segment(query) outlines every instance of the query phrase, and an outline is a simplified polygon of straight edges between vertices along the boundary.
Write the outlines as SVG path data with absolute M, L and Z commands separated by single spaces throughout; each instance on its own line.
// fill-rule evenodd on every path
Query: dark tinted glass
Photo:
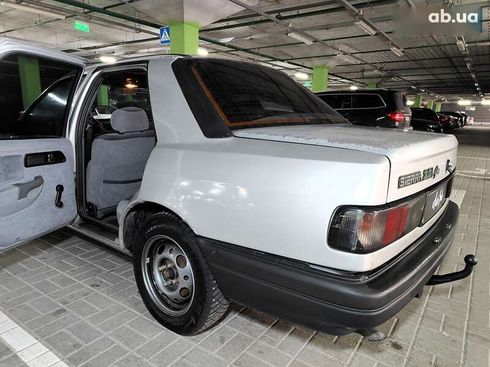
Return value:
M 342 108 L 343 102 L 346 99 L 348 99 L 350 103 L 350 96 L 342 95 L 321 95 L 320 98 L 333 108 L 336 109 Z
M 384 107 L 384 103 L 379 95 L 371 94 L 353 94 L 353 108 L 373 108 Z
M 55 137 L 62 136 L 68 111 L 68 106 L 75 87 L 79 70 L 76 66 L 44 59 L 21 55 L 12 55 L 0 60 L 0 111 L 2 118 L 0 122 L 0 139 L 15 138 Z
M 192 67 L 192 71 L 211 102 L 230 129 L 249 127 L 298 124 L 328 124 L 347 123 L 345 119 L 310 92 L 283 73 L 269 68 L 253 64 L 221 60 L 208 60 L 204 61 L 196 61 Z
M 435 112 L 429 109 L 426 109 L 422 108 L 420 109 L 412 109 L 412 118 L 418 118 L 423 119 L 436 121 L 438 120 L 437 116 Z

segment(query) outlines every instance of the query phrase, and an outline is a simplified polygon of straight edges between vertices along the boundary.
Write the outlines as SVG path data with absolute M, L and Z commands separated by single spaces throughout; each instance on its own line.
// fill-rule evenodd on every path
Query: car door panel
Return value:
M 0 251 L 8 247 L 14 246 L 68 224 L 75 218 L 77 210 L 75 196 L 74 175 L 73 150 L 71 142 L 63 138 L 53 139 L 9 140 L 0 142 L 0 162 L 5 164 L 0 164 L 0 229 Z M 33 154 L 39 154 L 44 152 L 63 152 L 64 159 L 38 165 L 26 164 L 26 157 Z M 56 206 L 57 186 L 63 186 L 63 192 L 61 198 L 62 205 Z
M 77 210 L 75 188 L 74 147 L 70 141 L 64 137 L 73 97 L 84 68 L 84 60 L 51 48 L 47 48 L 12 39 L 0 39 L 0 71 L 2 78 L 0 108 L 3 112 L 0 118 L 0 252 L 67 225 L 76 218 Z M 27 80 L 20 70 L 28 64 L 30 68 L 32 80 Z

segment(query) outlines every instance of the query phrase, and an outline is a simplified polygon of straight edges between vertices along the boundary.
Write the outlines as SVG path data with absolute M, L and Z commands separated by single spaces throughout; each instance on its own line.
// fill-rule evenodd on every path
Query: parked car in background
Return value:
M 438 114 L 432 110 L 427 108 L 411 108 L 412 114 L 411 121 L 411 125 L 414 130 L 419 130 L 423 131 L 443 133 L 444 131 L 443 125 L 441 123 Z
M 406 97 L 403 92 L 385 89 L 365 89 L 367 90 L 321 92 L 317 94 L 318 96 L 353 124 L 359 125 L 394 128 L 406 128 L 410 126 L 411 112 L 408 106 Z
M 437 115 L 439 116 L 439 120 L 444 128 L 445 132 L 447 130 L 454 129 L 459 127 L 458 119 L 456 117 L 443 113 L 438 112 Z
M 467 115 L 463 113 L 455 111 L 441 111 L 443 114 L 456 118 L 458 123 L 458 127 L 463 127 L 466 123 L 466 121 Z

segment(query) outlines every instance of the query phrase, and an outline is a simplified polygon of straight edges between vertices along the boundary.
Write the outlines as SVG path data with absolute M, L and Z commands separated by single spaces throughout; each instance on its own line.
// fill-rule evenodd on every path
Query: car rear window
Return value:
M 343 124 L 348 123 L 345 119 L 316 96 L 283 73 L 266 67 L 254 64 L 227 60 L 193 59 L 186 61 L 196 81 L 224 122 L 231 130 L 252 127 L 259 127 L 285 125 L 326 124 Z

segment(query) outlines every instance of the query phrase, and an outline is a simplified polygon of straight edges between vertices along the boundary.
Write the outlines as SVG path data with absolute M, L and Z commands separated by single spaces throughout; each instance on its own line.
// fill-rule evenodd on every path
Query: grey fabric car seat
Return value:
M 155 136 L 154 131 L 150 131 L 148 117 L 144 110 L 134 107 L 126 107 L 116 110 L 111 117 L 111 126 L 116 132 L 101 135 L 95 138 L 92 145 L 91 158 L 87 168 L 86 177 L 86 195 L 90 213 L 100 218 L 115 211 L 119 202 L 131 198 L 139 189 L 146 163 L 155 145 Z

